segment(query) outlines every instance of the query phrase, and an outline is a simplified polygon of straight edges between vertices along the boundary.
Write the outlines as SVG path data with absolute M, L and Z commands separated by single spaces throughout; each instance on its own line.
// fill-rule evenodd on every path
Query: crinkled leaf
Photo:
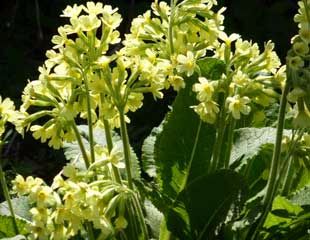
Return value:
M 162 219 L 163 219 L 163 214 L 153 205 L 151 201 L 147 200 L 144 201 L 144 205 L 146 216 L 145 214 L 146 222 L 150 227 L 152 233 L 152 237 L 158 239 L 160 234 L 159 232 Z
M 11 200 L 12 202 L 13 209 L 16 216 L 17 217 L 27 221 L 29 221 L 31 220 L 31 216 L 29 212 L 30 208 L 31 208 L 28 201 L 28 197 L 19 197 Z M 11 215 L 7 202 L 5 201 L 0 204 L 0 215 L 11 216 Z
M 198 66 L 199 66 L 201 73 L 202 76 L 205 77 L 210 80 L 216 80 L 220 79 L 223 73 L 225 72 L 226 68 L 226 67 L 225 63 L 221 60 L 215 58 L 205 57 L 207 58 L 203 58 L 197 61 Z
M 81 169 L 85 169 L 85 165 L 83 160 L 82 158 L 82 154 L 78 145 L 77 141 L 75 141 L 71 143 L 65 143 L 64 146 L 64 152 L 66 159 L 75 164 L 76 167 Z M 130 148 L 131 152 L 131 159 L 132 175 L 134 179 L 139 179 L 140 177 L 140 167 L 137 156 L 136 155 L 132 148 Z M 106 146 L 107 145 L 106 140 L 105 133 L 104 129 L 98 127 L 94 129 L 94 140 L 96 144 L 98 144 L 102 146 Z M 88 126 L 86 125 L 79 125 L 78 128 L 82 137 L 82 140 L 84 145 L 87 150 L 89 150 L 88 131 Z M 117 133 L 113 131 L 112 136 L 113 144 L 121 149 L 123 149 L 122 141 L 120 137 Z
M 185 235 L 187 239 L 212 239 L 216 227 L 226 219 L 227 214 L 233 203 L 238 203 L 238 199 L 245 189 L 243 178 L 237 173 L 231 170 L 219 170 L 217 172 L 199 177 L 189 184 L 180 194 L 175 206 L 168 215 L 168 222 L 167 220 L 168 229 L 182 239 Z M 190 229 L 187 228 L 189 224 Z
M 16 236 L 13 223 L 13 218 L 10 216 L 6 216 L 0 215 L 0 236 L 2 240 L 2 238 L 6 238 L 15 237 Z M 17 222 L 17 226 L 19 230 L 19 233 L 24 235 L 27 234 L 26 227 L 28 223 L 25 221 L 17 218 L 16 220 Z
M 158 134 L 162 132 L 162 124 L 158 127 L 153 128 L 153 129 L 150 134 L 144 141 L 143 145 L 142 146 L 142 153 L 141 157 L 143 170 L 151 177 L 156 177 L 156 168 L 154 156 L 155 145 L 156 139 Z
M 6 238 L 1 238 L 1 240 L 24 240 L 27 238 L 25 236 L 21 235 L 15 235 L 17 236 Z
M 238 160 L 242 158 L 242 163 L 239 164 L 239 167 L 244 165 L 248 160 L 259 154 L 263 146 L 267 144 L 274 144 L 276 136 L 276 128 L 265 127 L 263 128 L 243 128 L 235 130 L 235 136 L 231 154 L 230 161 L 230 165 L 234 164 Z M 284 130 L 284 136 L 289 136 L 291 135 L 289 130 Z
M 298 191 L 290 198 L 290 202 L 292 202 L 294 204 L 301 206 L 305 206 L 310 205 L 310 185 L 309 185 L 304 188 Z

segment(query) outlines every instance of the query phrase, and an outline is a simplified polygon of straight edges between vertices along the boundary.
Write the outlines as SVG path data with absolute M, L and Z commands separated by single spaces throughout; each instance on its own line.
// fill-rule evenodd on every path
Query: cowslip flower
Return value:
M 199 83 L 194 84 L 193 87 L 193 91 L 196 92 L 197 92 L 197 99 L 202 102 L 209 101 L 212 99 L 213 91 L 214 93 L 214 88 L 212 82 L 208 81 L 205 77 L 198 77 Z
M 216 102 L 212 101 L 207 101 L 209 102 L 204 102 L 192 107 L 196 113 L 200 116 L 201 120 L 208 123 L 213 124 L 216 120 L 217 115 L 219 111 L 218 105 Z
M 228 112 L 230 112 L 235 119 L 240 119 L 240 113 L 247 115 L 250 113 L 251 109 L 251 107 L 246 104 L 250 103 L 250 99 L 247 97 L 242 97 L 239 95 L 234 95 L 236 96 L 226 98 L 226 101 L 228 105 Z
M 196 62 L 195 57 L 193 52 L 189 51 L 187 51 L 186 55 L 179 54 L 177 57 L 177 63 L 178 61 L 177 70 L 181 73 L 185 72 L 188 77 L 192 75 L 194 72 L 196 66 Z

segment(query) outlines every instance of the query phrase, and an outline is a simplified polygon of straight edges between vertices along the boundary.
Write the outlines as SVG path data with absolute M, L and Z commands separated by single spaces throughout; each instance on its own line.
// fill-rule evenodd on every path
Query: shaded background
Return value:
M 85 3 L 87 1 L 75 0 L 0 0 L 0 95 L 12 98 L 19 106 L 21 93 L 28 79 L 35 79 L 39 76 L 37 69 L 45 61 L 45 52 L 52 47 L 50 40 L 53 35 L 57 34 L 57 27 L 65 23 L 65 19 L 59 17 L 63 9 L 68 5 Z M 292 19 L 297 10 L 297 1 L 289 0 L 219 0 L 219 6 L 226 6 L 225 19 L 225 26 L 228 33 L 237 32 L 245 39 L 256 41 L 261 47 L 267 40 L 272 39 L 276 45 L 276 49 L 283 63 L 286 53 L 290 46 L 290 38 L 296 33 L 297 29 Z M 49 149 L 45 144 L 41 144 L 28 135 L 23 139 L 12 131 L 3 155 L 6 165 L 6 171 L 9 178 L 14 176 L 16 172 L 26 175 L 34 175 L 42 177 L 49 182 L 65 163 L 62 152 Z M 154 126 L 159 124 L 167 110 L 167 106 L 172 102 L 174 95 L 171 91 L 164 100 L 154 102 L 150 96 L 146 96 L 145 103 L 148 106 L 131 115 L 132 122 L 129 127 L 129 133 L 131 141 L 137 152 L 143 140 Z M 114 7 L 118 7 L 124 19 L 120 30 L 122 34 L 128 31 L 131 19 L 149 9 L 152 0 L 110 0 L 103 3 L 110 4 Z

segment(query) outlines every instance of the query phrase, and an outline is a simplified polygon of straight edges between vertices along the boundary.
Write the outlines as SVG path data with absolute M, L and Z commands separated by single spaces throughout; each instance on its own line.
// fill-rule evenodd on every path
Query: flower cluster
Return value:
M 216 13 L 212 11 L 212 7 L 216 4 L 216 1 L 207 0 L 205 1 L 198 0 L 190 1 L 189 0 L 181 1 L 173 0 L 172 6 L 168 6 L 166 2 L 161 2 L 155 1 L 152 5 L 152 12 L 148 11 L 142 15 L 133 20 L 131 28 L 131 33 L 127 35 L 123 43 L 125 47 L 122 49 L 122 53 L 136 63 L 140 68 L 141 73 L 139 80 L 147 83 L 148 88 L 142 90 L 151 92 L 155 98 L 163 97 L 162 89 L 172 86 L 176 91 L 186 86 L 182 75 L 191 76 L 197 68 L 196 64 L 196 60 L 205 55 L 207 49 L 211 49 L 216 45 L 219 32 L 223 29 L 222 25 L 224 18 L 221 13 L 226 9 L 222 8 Z M 136 56 L 135 60 L 131 56 Z
M 65 166 L 62 172 L 55 177 L 51 186 L 46 185 L 41 178 L 28 177 L 25 179 L 19 174 L 13 182 L 13 191 L 20 196 L 27 196 L 28 200 L 32 207 L 30 210 L 31 218 L 29 229 L 30 234 L 29 239 L 52 239 L 59 240 L 70 239 L 74 236 L 78 235 L 83 236 L 86 231 L 85 227 L 87 223 L 91 223 L 94 228 L 101 230 L 101 239 L 106 239 L 127 227 L 127 221 L 125 217 L 126 204 L 133 196 L 133 192 L 125 186 L 118 184 L 104 176 L 105 165 L 98 162 L 91 167 L 90 170 L 82 170 L 78 169 L 72 165 Z M 95 175 L 97 180 L 93 181 Z
M 310 1 L 307 0 L 303 1 L 298 1 L 299 9 L 294 19 L 298 24 L 299 30 L 299 34 L 293 37 L 292 40 L 293 47 L 289 52 L 287 58 L 287 64 L 289 68 L 288 73 L 290 77 L 290 82 L 292 89 L 288 96 L 288 100 L 293 103 L 297 103 L 296 106 L 298 112 L 293 122 L 296 127 L 310 127 L 310 85 L 309 78 L 310 74 L 309 65 L 309 60 L 310 26 Z
M 226 71 L 219 80 L 211 79 L 207 79 L 204 77 L 199 77 L 199 83 L 194 84 L 193 91 L 197 93 L 197 98 L 200 103 L 193 107 L 196 113 L 200 116 L 203 121 L 213 124 L 217 118 L 217 113 L 222 109 L 226 112 L 232 115 L 233 119 L 241 119 L 241 114 L 248 115 L 253 107 L 260 108 L 258 106 L 265 107 L 271 104 L 278 95 L 273 89 L 276 88 L 281 88 L 285 79 L 285 67 L 280 68 L 280 60 L 273 50 L 274 44 L 269 41 L 265 44 L 263 52 L 260 52 L 258 45 L 250 41 L 242 40 L 238 34 L 233 34 L 228 36 L 222 31 L 219 36 L 221 40 L 215 51 L 214 57 L 223 61 L 226 66 Z M 219 97 L 224 95 L 224 103 L 222 107 L 219 106 Z
M 15 111 L 15 106 L 13 101 L 8 98 L 2 99 L 2 97 L 0 94 L 0 144 L 1 142 L 1 137 L 5 131 L 5 126 L 7 122 L 9 122 L 15 124 L 17 123 L 21 116 L 20 117 L 21 114 L 17 111 Z M 20 131 L 19 127 L 15 129 L 18 131 Z
M 109 54 L 110 46 L 120 42 L 119 33 L 116 29 L 120 24 L 121 16 L 111 6 L 98 3 L 87 2 L 86 5 L 67 7 L 63 12 L 63 17 L 69 18 L 70 24 L 65 25 L 58 28 L 58 34 L 51 39 L 54 44 L 53 49 L 46 52 L 47 59 L 43 66 L 39 68 L 40 75 L 38 80 L 32 81 L 25 87 L 22 98 L 23 102 L 21 110 L 25 115 L 20 127 L 29 127 L 35 137 L 45 143 L 48 139 L 48 144 L 56 149 L 60 148 L 64 141 L 71 141 L 75 140 L 73 125 L 76 117 L 87 118 L 89 124 L 97 124 L 102 125 L 102 120 L 107 120 L 114 127 L 119 127 L 119 111 L 121 110 L 124 114 L 129 111 L 134 111 L 142 106 L 143 94 L 128 90 L 136 79 L 138 70 L 135 64 L 129 62 L 119 54 Z M 35 106 L 36 112 L 32 112 Z

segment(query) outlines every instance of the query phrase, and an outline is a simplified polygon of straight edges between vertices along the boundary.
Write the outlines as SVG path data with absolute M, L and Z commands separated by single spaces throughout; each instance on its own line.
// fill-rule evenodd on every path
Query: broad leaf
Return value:
M 197 63 L 200 69 L 201 73 L 202 76 L 207 78 L 210 80 L 218 80 L 226 70 L 226 66 L 224 62 L 221 60 L 215 58 L 205 57 L 207 58 L 199 59 Z
M 11 200 L 12 202 L 14 212 L 16 216 L 17 217 L 27 221 L 29 221 L 31 220 L 31 216 L 29 212 L 30 208 L 31 208 L 29 204 L 28 199 L 27 197 L 19 197 Z M 11 216 L 7 202 L 5 201 L 0 204 L 0 215 Z
M 290 202 L 292 202 L 294 204 L 301 206 L 310 206 L 310 185 L 309 185 L 304 188 L 298 191 L 290 198 Z
M 201 122 L 198 115 L 189 107 L 196 104 L 197 104 L 195 93 L 192 92 L 192 85 L 197 80 L 193 77 L 187 80 L 186 88 L 181 90 L 175 100 L 172 106 L 172 110 L 166 118 L 166 120 L 163 125 L 163 130 L 158 136 L 155 143 L 155 160 L 157 167 L 157 173 L 159 177 L 159 182 L 163 193 L 169 196 L 170 198 L 175 199 L 180 191 L 182 191 L 188 182 L 192 181 L 196 177 L 204 175 L 207 171 L 212 152 L 215 134 L 214 127 Z
M 276 136 L 276 128 L 265 127 L 263 128 L 242 128 L 235 131 L 235 138 L 232 149 L 230 160 L 230 165 L 234 164 L 238 160 L 242 158 L 242 162 L 239 164 L 239 168 L 245 164 L 246 164 L 247 160 L 252 158 L 259 154 L 263 146 L 267 144 L 274 144 Z M 284 132 L 284 136 L 290 136 L 290 131 L 286 130 Z
M 152 237 L 153 237 L 156 239 L 158 239 L 160 234 L 159 232 L 162 219 L 163 219 L 163 215 L 149 200 L 145 200 L 144 203 L 145 213 L 146 213 L 145 217 L 146 222 L 150 227 L 152 233 Z
M 2 238 L 6 238 L 15 237 L 16 236 L 13 223 L 13 218 L 10 216 L 6 216 L 0 215 L 0 236 L 2 240 Z M 17 223 L 17 226 L 20 234 L 27 234 L 27 232 L 26 228 L 27 222 L 23 220 L 19 219 L 16 219 Z
M 26 240 L 26 237 L 22 235 L 15 235 L 17 236 L 6 238 L 1 238 L 1 240 Z
M 237 173 L 231 170 L 221 170 L 217 172 L 197 178 L 182 191 L 174 207 L 168 216 L 168 226 L 169 230 L 176 234 L 181 239 L 185 239 L 184 236 L 188 239 L 198 240 L 199 239 L 212 239 L 215 234 L 215 228 L 226 219 L 227 214 L 233 203 L 237 204 L 240 195 L 245 189 L 242 177 Z M 191 228 L 185 227 L 189 225 Z
M 162 131 L 162 123 L 160 126 L 153 128 L 153 129 L 150 134 L 144 141 L 142 147 L 142 153 L 141 158 L 143 170 L 151 177 L 156 177 L 156 168 L 154 156 L 155 144 L 158 134 L 160 134 Z

